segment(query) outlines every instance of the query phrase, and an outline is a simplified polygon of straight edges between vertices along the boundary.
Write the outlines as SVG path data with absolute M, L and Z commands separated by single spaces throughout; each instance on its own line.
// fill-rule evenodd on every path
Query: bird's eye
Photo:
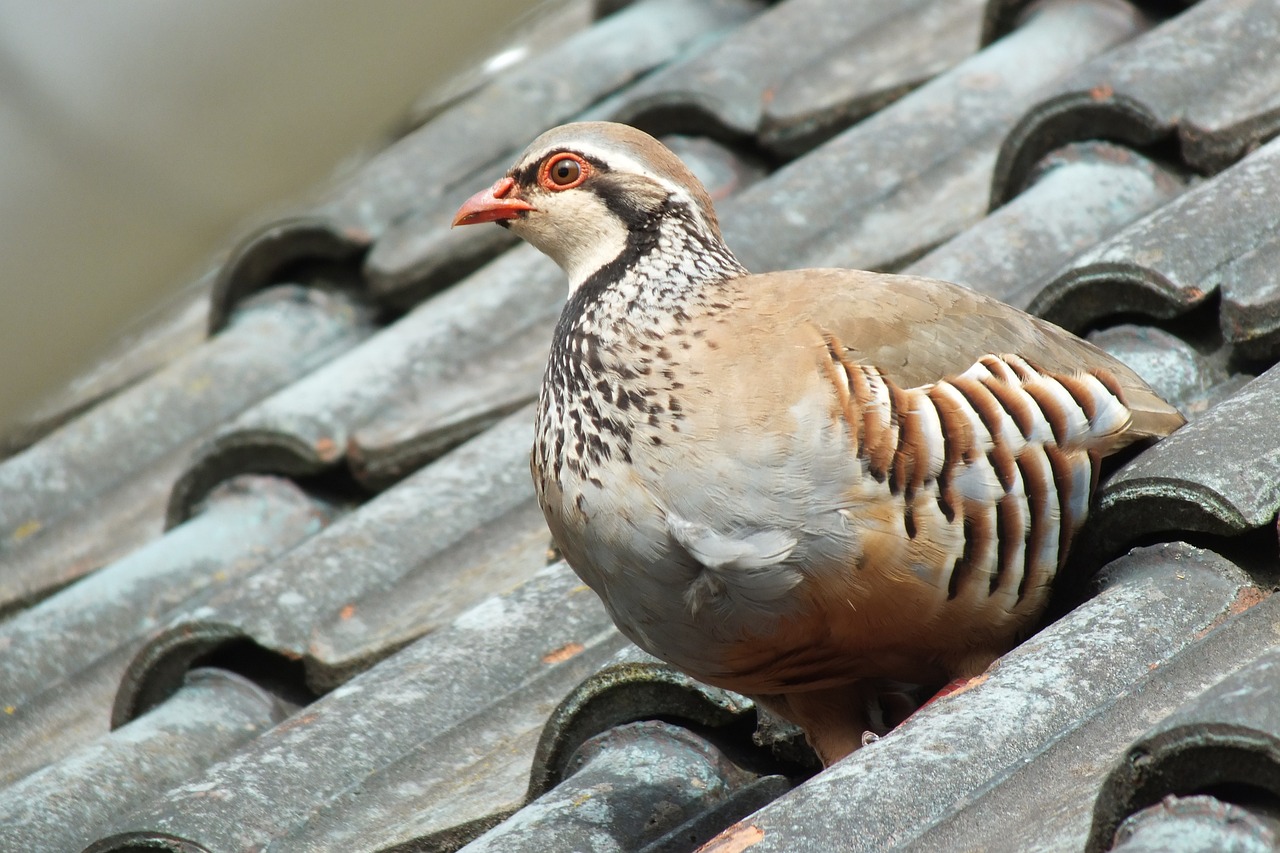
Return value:
M 579 175 L 581 170 L 579 165 L 572 159 L 565 158 L 557 161 L 549 168 L 549 175 L 552 181 L 558 185 L 565 185 L 571 183 L 576 180 Z
M 551 157 L 544 163 L 540 176 L 540 183 L 547 189 L 557 191 L 570 189 L 579 185 L 586 179 L 589 169 L 588 164 L 575 154 L 561 153 Z

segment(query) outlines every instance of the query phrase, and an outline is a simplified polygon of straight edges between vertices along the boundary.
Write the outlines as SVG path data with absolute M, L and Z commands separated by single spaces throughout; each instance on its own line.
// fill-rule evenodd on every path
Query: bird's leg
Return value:
M 942 687 L 931 697 L 919 706 L 920 710 L 936 701 L 951 695 L 961 693 L 984 682 L 988 678 L 990 670 L 999 656 L 990 650 L 972 653 L 954 664 L 949 671 L 954 677 Z
M 808 742 L 818 755 L 824 767 L 828 767 L 863 745 L 867 733 L 879 736 L 887 733 L 915 710 L 916 704 L 905 694 L 878 680 L 865 680 L 831 688 L 755 697 L 756 701 L 772 712 L 792 722 L 804 730 Z
M 989 676 L 989 672 L 996 659 L 995 654 L 980 654 L 965 662 L 959 671 L 977 673 L 969 676 L 962 675 L 952 679 L 935 692 L 932 696 L 919 705 L 917 709 L 908 716 L 912 716 L 937 701 L 951 695 L 962 693 L 985 682 Z
M 985 674 L 976 676 L 956 678 L 947 683 L 932 696 L 919 706 L 921 710 L 938 700 L 953 694 L 963 692 L 971 687 L 985 680 Z

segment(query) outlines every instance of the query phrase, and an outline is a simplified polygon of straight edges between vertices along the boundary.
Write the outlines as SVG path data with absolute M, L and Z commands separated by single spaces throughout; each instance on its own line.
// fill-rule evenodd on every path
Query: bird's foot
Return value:
M 956 678 L 946 684 L 917 709 L 916 713 L 935 702 L 948 696 L 960 694 L 984 682 L 988 677 L 985 672 L 976 676 L 967 678 Z

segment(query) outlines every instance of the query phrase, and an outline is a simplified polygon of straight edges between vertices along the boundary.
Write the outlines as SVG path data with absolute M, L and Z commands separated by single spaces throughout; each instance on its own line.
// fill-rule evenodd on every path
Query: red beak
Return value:
M 508 196 L 514 186 L 514 180 L 510 177 L 503 177 L 491 187 L 477 193 L 467 200 L 458 210 L 452 223 L 455 226 L 514 219 L 524 212 L 534 210 L 534 206 L 520 198 Z

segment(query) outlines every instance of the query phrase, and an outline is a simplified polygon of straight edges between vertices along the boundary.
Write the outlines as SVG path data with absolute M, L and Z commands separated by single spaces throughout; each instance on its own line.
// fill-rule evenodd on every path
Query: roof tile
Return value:
M 106 733 L 109 720 L 107 713 L 130 660 L 146 637 L 176 612 L 186 612 L 223 588 L 232 587 L 256 569 L 324 525 L 326 512 L 291 483 L 263 478 L 244 478 L 227 484 L 212 494 L 205 508 L 189 522 L 75 584 L 0 623 L 0 700 L 7 712 L 0 716 L 0 743 L 27 742 L 29 748 L 7 758 L 0 773 L 0 783 L 53 760 L 81 744 Z
M 861 0 L 852 5 L 824 0 L 789 0 L 762 12 L 704 55 L 684 64 L 663 69 L 628 93 L 613 114 L 620 121 L 732 137 L 763 135 L 790 148 L 803 147 L 800 140 L 807 128 L 810 138 L 826 134 L 857 117 L 856 103 L 928 78 L 926 67 L 945 67 L 976 48 L 977 1 L 971 0 L 955 3 L 919 0 L 891 5 Z M 880 48 L 879 59 L 889 58 L 892 64 L 882 71 L 895 78 L 887 85 L 880 80 L 854 77 L 854 86 L 829 86 L 821 94 L 802 82 L 822 63 L 864 51 L 873 44 Z M 949 62 L 923 58 L 917 26 L 901 26 L 903 20 L 947 18 L 974 19 L 974 39 L 965 45 L 961 26 L 954 40 L 943 39 L 945 57 L 955 57 Z M 777 113 L 771 133 L 763 133 L 766 113 L 782 88 L 800 96 L 796 105 L 804 117 Z
M 557 268 L 531 248 L 522 247 L 430 300 L 365 342 L 257 405 L 223 427 L 213 439 L 205 444 L 184 477 L 174 486 L 169 518 L 181 519 L 209 488 L 228 477 L 247 472 L 281 472 L 293 475 L 313 475 L 345 465 L 354 430 L 373 427 L 385 414 L 394 429 L 403 423 L 403 412 L 434 396 L 441 380 L 465 375 L 464 365 L 473 359 L 489 357 L 493 350 L 491 335 L 501 333 L 540 349 L 545 346 L 565 296 Z M 404 455 L 414 446 L 428 450 L 448 445 L 420 432 L 391 450 L 403 467 Z M 501 384 L 488 409 L 509 409 L 511 397 Z M 458 424 L 447 420 L 434 424 L 448 432 L 453 442 L 463 438 Z M 488 420 L 475 414 L 470 420 L 476 430 Z M 364 448 L 363 466 L 370 466 L 369 450 Z M 416 464 L 426 462 L 419 451 Z
M 598 600 L 563 563 L 556 563 L 505 595 L 486 599 L 444 629 L 426 637 L 322 697 L 301 712 L 114 827 L 113 842 L 95 849 L 124 851 L 140 844 L 179 852 L 184 841 L 216 852 L 277 844 L 286 849 L 379 849 L 401 843 L 452 849 L 506 817 L 523 803 L 535 745 L 550 706 L 623 644 Z M 369 838 L 369 826 L 378 826 L 377 837 Z
M 1093 527 L 1100 548 L 1182 530 L 1225 536 L 1237 535 L 1273 524 L 1280 509 L 1280 365 L 1276 366 L 1166 439 L 1145 451 L 1102 486 Z M 1274 545 L 1260 559 L 1277 559 Z
M 1200 305 L 1220 290 L 1230 308 L 1223 324 L 1229 343 L 1248 343 L 1250 352 L 1265 352 L 1278 341 L 1276 316 L 1280 308 L 1277 290 L 1252 266 L 1269 254 L 1280 222 L 1280 200 L 1268 189 L 1280 181 L 1280 140 L 1259 149 L 1234 166 L 1192 189 L 1072 260 L 1031 303 L 1031 309 L 1068 328 L 1081 329 L 1111 313 L 1140 313 L 1160 319 L 1174 318 Z M 1249 313 L 1239 310 L 1247 303 Z
M 222 670 L 200 669 L 189 673 L 182 688 L 167 702 L 127 726 L 88 744 L 72 755 L 32 773 L 5 790 L 0 801 L 0 846 L 11 851 L 78 850 L 95 838 L 112 816 L 124 813 L 202 770 L 283 719 L 285 715 L 272 696 L 245 679 Z
M 764 111 L 758 134 L 763 145 L 784 155 L 799 155 L 825 141 L 841 129 L 881 109 L 977 51 L 982 4 L 979 0 L 929 1 L 892 4 L 865 3 L 856 11 L 845 4 L 815 11 L 815 20 L 857 20 L 859 29 L 848 41 L 819 50 L 810 49 L 799 65 L 762 93 Z M 811 41 L 800 42 L 811 49 Z
M 721 206 L 720 216 L 727 242 L 749 268 L 758 271 L 809 266 L 850 266 L 873 269 L 892 267 L 919 255 L 981 218 L 986 209 L 991 171 L 1001 138 L 1044 88 L 1085 61 L 1135 34 L 1143 26 L 1139 16 L 1106 0 L 1052 0 L 1022 28 L 863 121 Z
M 1274 630 L 1280 599 L 1245 584 L 1216 620 L 1185 639 L 1177 654 L 1152 658 L 1141 676 L 1132 680 L 1110 703 L 1091 714 L 1081 716 L 1047 747 L 972 798 L 955 803 L 944 818 L 918 839 L 912 849 L 922 851 L 947 851 L 962 846 L 1010 850 L 1079 851 L 1086 848 L 1101 813 L 1112 826 L 1130 813 L 1121 800 L 1103 788 L 1108 774 L 1125 775 L 1130 746 L 1154 726 L 1164 731 L 1163 721 L 1191 696 L 1206 701 L 1225 685 L 1224 677 L 1260 658 L 1273 659 L 1277 640 Z M 1226 563 L 1221 557 L 1182 545 L 1139 551 L 1149 561 L 1164 554 L 1163 576 L 1156 575 L 1152 595 L 1195 594 L 1186 582 L 1203 567 Z M 1152 784 L 1136 807 L 1160 800 L 1164 795 L 1201 787 L 1160 789 L 1160 777 L 1150 776 Z M 1278 706 L 1263 693 L 1253 692 L 1258 714 L 1275 716 Z M 1251 782 L 1273 785 L 1274 769 L 1263 769 Z M 1250 772 L 1242 761 L 1239 767 L 1242 776 Z M 1202 775 L 1198 781 L 1209 785 L 1210 775 Z M 1179 781 L 1193 782 L 1194 772 Z M 1195 846 L 1176 850 L 1204 850 Z
M 1280 847 L 1280 837 L 1267 817 L 1258 815 L 1246 808 L 1205 795 L 1179 796 L 1169 795 L 1164 800 L 1129 817 L 1116 833 L 1114 846 L 1109 849 L 1126 853 L 1200 853 L 1204 851 L 1231 851 L 1235 853 L 1266 853 Z
M 1029 186 L 1013 199 L 910 266 L 904 272 L 966 284 L 1025 310 L 1061 267 L 1079 253 L 1181 194 L 1186 183 L 1168 170 L 1130 150 L 1104 142 L 1075 143 L 1048 155 L 1038 166 Z
M 356 344 L 369 333 L 369 316 L 342 296 L 298 288 L 277 288 L 244 306 L 227 330 L 141 382 L 96 406 L 0 466 L 0 489 L 6 496 L 0 504 L 0 587 L 7 607 L 45 593 L 127 553 L 163 530 L 163 498 L 193 444 L 230 417 Z M 81 524 L 109 533 L 88 541 Z M 113 493 L 128 500 L 107 501 Z
M 1258 788 L 1280 796 L 1280 671 L 1280 637 L 1263 638 L 1269 649 L 1191 700 L 1134 742 L 1115 764 L 1099 792 L 1088 850 L 1108 850 L 1113 833 L 1124 817 L 1161 801 L 1166 795 L 1179 792 L 1229 790 L 1234 786 Z M 1280 624 L 1280 603 L 1272 597 L 1253 605 L 1247 619 L 1260 627 L 1262 623 Z
M 601 853 L 626 853 L 656 841 L 711 808 L 724 804 L 733 793 L 756 779 L 729 760 L 712 745 L 686 729 L 655 721 L 626 724 L 597 736 L 583 744 L 572 756 L 568 778 L 521 809 L 517 814 L 462 849 L 468 853 L 515 853 L 581 849 Z
M 1186 165 L 1208 174 L 1222 169 L 1280 131 L 1280 67 L 1267 59 L 1280 37 L 1280 24 L 1270 0 L 1201 0 L 1125 46 L 1097 58 L 1060 82 L 1019 123 L 1002 149 L 993 184 L 993 198 L 999 203 L 1015 193 L 1030 169 L 1045 153 L 1072 141 L 1093 138 L 1113 139 L 1137 148 L 1171 140 Z
M 358 657 L 368 665 L 439 623 L 386 623 L 366 606 L 380 590 L 394 589 L 404 579 L 421 573 L 441 596 L 429 610 L 450 619 L 487 592 L 510 583 L 545 564 L 545 546 L 530 563 L 513 561 L 508 549 L 530 556 L 520 545 L 542 531 L 508 527 L 513 513 L 534 498 L 528 471 L 528 448 L 532 442 L 532 410 L 523 409 L 345 516 L 277 560 L 202 604 L 198 620 L 234 628 L 263 647 L 305 661 L 310 685 L 325 690 L 349 677 L 353 647 L 361 649 Z M 471 553 L 478 562 L 454 563 L 455 549 L 479 524 L 499 525 L 497 542 L 505 546 L 497 555 Z M 408 637 L 385 632 L 390 628 L 416 631 Z M 332 625 L 343 639 L 327 636 Z M 364 637 L 355 636 L 362 628 L 370 632 Z M 377 641 L 389 644 L 378 652 Z

